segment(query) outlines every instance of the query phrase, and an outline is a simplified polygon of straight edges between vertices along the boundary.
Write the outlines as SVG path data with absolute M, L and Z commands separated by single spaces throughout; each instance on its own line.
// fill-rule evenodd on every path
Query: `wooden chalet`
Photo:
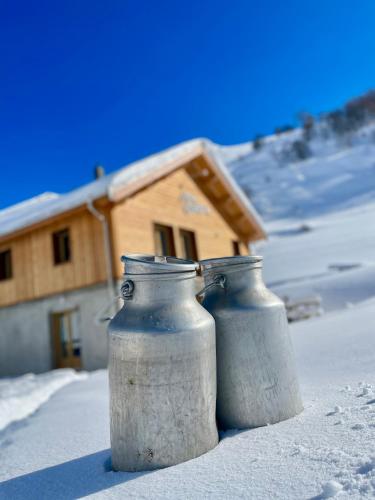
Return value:
M 106 307 L 118 288 L 123 272 L 120 256 L 125 253 L 154 253 L 196 259 L 248 253 L 249 244 L 266 236 L 260 218 L 221 160 L 212 142 L 195 139 L 123 168 L 112 174 L 100 177 L 89 184 L 64 195 L 48 193 L 0 211 L 0 376 L 45 371 L 55 367 L 72 367 L 90 370 L 106 366 L 106 344 L 105 325 L 100 322 L 100 310 L 103 315 Z

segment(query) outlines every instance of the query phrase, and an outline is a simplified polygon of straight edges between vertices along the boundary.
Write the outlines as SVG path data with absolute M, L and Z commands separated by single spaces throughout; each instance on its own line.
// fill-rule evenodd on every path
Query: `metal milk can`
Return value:
M 214 319 L 195 299 L 195 279 L 197 272 L 197 262 L 168 257 L 158 257 L 143 255 L 131 255 L 121 258 L 125 265 L 125 280 L 122 286 L 124 306 L 109 323 L 109 365 L 112 465 L 115 470 L 130 471 L 149 470 L 174 465 L 199 456 L 216 446 L 218 439 L 215 415 L 216 397 L 216 360 Z
M 284 305 L 272 292 L 267 289 L 262 279 L 262 257 L 248 256 L 231 257 L 205 260 L 200 262 L 205 282 L 205 295 L 202 305 L 214 316 L 216 324 L 217 370 L 218 375 L 217 416 L 219 425 L 223 428 L 249 428 L 272 424 L 291 417 L 301 412 L 303 408 L 300 395 L 293 352 Z

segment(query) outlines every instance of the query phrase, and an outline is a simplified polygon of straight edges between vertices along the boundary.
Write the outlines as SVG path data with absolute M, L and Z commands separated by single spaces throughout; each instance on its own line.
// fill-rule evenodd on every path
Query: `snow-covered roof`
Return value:
M 203 152 L 209 155 L 249 215 L 259 227 L 261 232 L 265 233 L 261 220 L 256 211 L 231 174 L 218 154 L 218 146 L 205 139 L 195 139 L 180 144 L 136 162 L 126 166 L 115 172 L 105 176 L 65 194 L 45 193 L 0 211 L 0 237 L 4 237 L 25 228 L 81 206 L 89 202 L 106 196 L 112 201 L 117 200 L 119 194 L 124 188 L 136 183 L 142 182 L 142 180 L 167 165 L 178 165 L 193 158 L 195 154 Z

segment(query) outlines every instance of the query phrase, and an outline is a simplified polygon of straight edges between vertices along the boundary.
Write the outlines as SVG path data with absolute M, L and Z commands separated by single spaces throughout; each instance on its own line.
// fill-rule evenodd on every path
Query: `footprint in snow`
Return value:
M 359 423 L 356 424 L 351 427 L 352 430 L 361 430 L 365 428 L 365 424 Z

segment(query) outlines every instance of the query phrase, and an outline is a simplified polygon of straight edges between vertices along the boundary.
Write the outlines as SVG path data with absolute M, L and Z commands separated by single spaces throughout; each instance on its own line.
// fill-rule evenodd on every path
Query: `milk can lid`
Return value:
M 229 266 L 251 266 L 251 268 L 258 268 L 262 267 L 263 256 L 258 256 L 249 255 L 245 256 L 235 256 L 219 258 L 207 259 L 200 261 L 200 266 L 203 272 L 208 271 L 216 270 L 218 268 L 225 268 Z
M 191 260 L 187 260 L 169 256 L 159 256 L 143 254 L 130 254 L 121 256 L 121 260 L 125 266 L 125 275 L 134 274 L 134 275 L 153 274 L 180 273 L 196 271 L 199 267 L 198 263 Z

